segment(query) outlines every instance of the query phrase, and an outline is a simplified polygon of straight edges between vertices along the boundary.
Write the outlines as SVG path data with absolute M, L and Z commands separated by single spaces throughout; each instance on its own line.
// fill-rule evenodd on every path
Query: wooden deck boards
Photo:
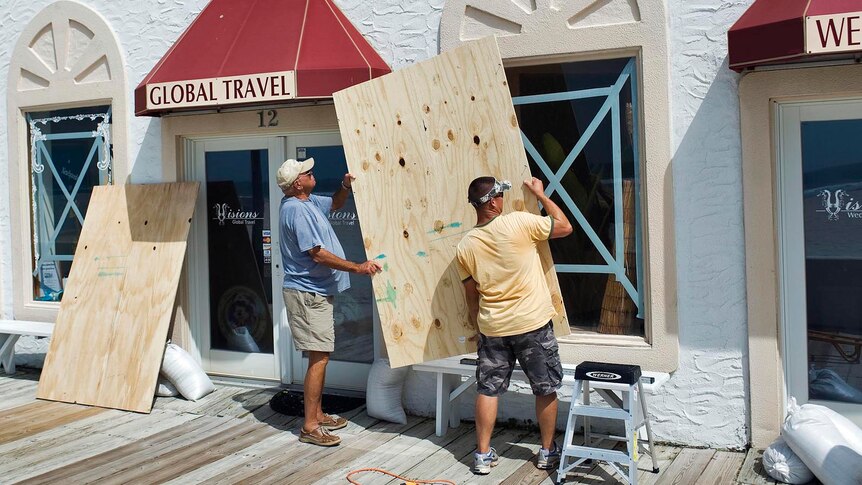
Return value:
M 535 469 L 535 454 L 538 449 L 538 432 L 533 429 L 498 427 L 491 441 L 502 458 L 490 475 L 482 477 L 470 473 L 474 443 L 474 426 L 466 422 L 443 437 L 435 436 L 433 419 L 410 417 L 404 426 L 369 418 L 362 408 L 342 414 L 351 421 L 348 427 L 337 432 L 343 439 L 342 445 L 331 449 L 298 443 L 299 419 L 274 413 L 267 404 L 278 388 L 252 389 L 221 385 L 218 391 L 194 403 L 174 398 L 157 398 L 151 414 L 143 414 L 35 400 L 38 373 L 26 370 L 11 376 L 0 374 L 0 472 L 3 483 L 169 483 L 179 485 L 203 483 L 282 483 L 319 485 L 345 483 L 348 472 L 369 467 L 381 468 L 411 479 L 448 479 L 460 484 L 553 485 L 557 472 Z M 660 472 L 654 475 L 649 457 L 641 456 L 639 480 L 640 485 L 689 484 L 740 484 L 763 485 L 775 482 L 764 477 L 757 452 L 742 453 L 658 446 L 656 451 Z M 566 483 L 622 484 L 605 464 L 592 464 L 568 476 Z M 368 472 L 353 476 L 362 485 L 400 484 L 404 482 L 379 473 Z M 6 405 L 6 392 L 24 397 L 15 399 L 16 405 Z

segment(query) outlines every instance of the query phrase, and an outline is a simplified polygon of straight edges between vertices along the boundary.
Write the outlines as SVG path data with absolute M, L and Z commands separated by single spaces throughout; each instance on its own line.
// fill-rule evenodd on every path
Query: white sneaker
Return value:
M 490 473 L 492 467 L 497 466 L 499 458 L 493 446 L 488 453 L 479 453 L 478 451 L 474 452 L 474 462 L 473 473 L 482 475 L 486 475 Z
M 542 469 L 550 469 L 555 468 L 559 463 L 561 451 L 555 442 L 553 442 L 553 447 L 549 450 L 542 448 L 539 449 L 537 460 L 537 468 Z

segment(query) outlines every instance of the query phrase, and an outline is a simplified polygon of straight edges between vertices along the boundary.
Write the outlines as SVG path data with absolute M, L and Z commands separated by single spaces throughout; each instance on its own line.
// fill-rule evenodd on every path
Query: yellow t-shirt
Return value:
M 477 285 L 480 295 L 478 319 L 479 330 L 483 335 L 495 337 L 517 335 L 540 328 L 556 315 L 537 249 L 537 242 L 549 239 L 553 226 L 553 219 L 549 216 L 544 217 L 521 211 L 499 216 L 482 226 L 477 226 L 465 235 L 458 245 L 456 252 L 458 270 L 462 281 L 473 278 Z

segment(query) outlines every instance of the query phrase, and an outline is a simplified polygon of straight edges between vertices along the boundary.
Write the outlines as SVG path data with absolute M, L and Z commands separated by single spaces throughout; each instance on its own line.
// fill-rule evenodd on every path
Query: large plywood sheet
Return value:
M 150 411 L 164 350 L 199 183 L 172 183 L 170 184 L 103 186 L 94 189 L 40 380 L 37 398 L 142 412 Z
M 334 97 L 344 147 L 350 171 L 357 176 L 354 192 L 367 254 L 384 265 L 384 272 L 374 277 L 373 284 L 385 341 L 392 366 L 401 366 L 475 351 L 464 293 L 454 262 L 455 248 L 462 237 L 476 222 L 475 210 L 467 202 L 467 186 L 472 179 L 486 174 L 513 181 L 515 188 L 506 194 L 504 211 L 525 210 L 539 214 L 537 200 L 520 183 L 531 175 L 495 38 L 489 38 L 467 44 L 426 61 L 336 93 Z M 569 329 L 549 248 L 546 242 L 539 247 L 553 302 L 559 314 L 554 323 L 557 335 L 568 335 Z

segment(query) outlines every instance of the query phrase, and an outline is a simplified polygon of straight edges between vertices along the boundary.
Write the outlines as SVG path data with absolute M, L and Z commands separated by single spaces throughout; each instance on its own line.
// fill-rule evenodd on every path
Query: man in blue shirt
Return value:
M 315 161 L 310 158 L 302 162 L 291 159 L 284 162 L 277 172 L 277 182 L 284 194 L 280 208 L 280 248 L 284 268 L 283 297 L 296 350 L 306 352 L 309 361 L 304 383 L 304 424 L 300 434 L 300 441 L 323 446 L 333 446 L 340 443 L 340 438 L 329 432 L 347 426 L 347 419 L 322 413 L 321 398 L 329 356 L 334 349 L 333 297 L 350 287 L 348 272 L 371 275 L 381 271 L 380 265 L 372 261 L 357 263 L 346 261 L 343 249 L 327 217 L 330 211 L 341 208 L 349 195 L 354 177 L 346 173 L 341 185 L 332 197 L 312 195 L 316 183 L 312 169 Z

